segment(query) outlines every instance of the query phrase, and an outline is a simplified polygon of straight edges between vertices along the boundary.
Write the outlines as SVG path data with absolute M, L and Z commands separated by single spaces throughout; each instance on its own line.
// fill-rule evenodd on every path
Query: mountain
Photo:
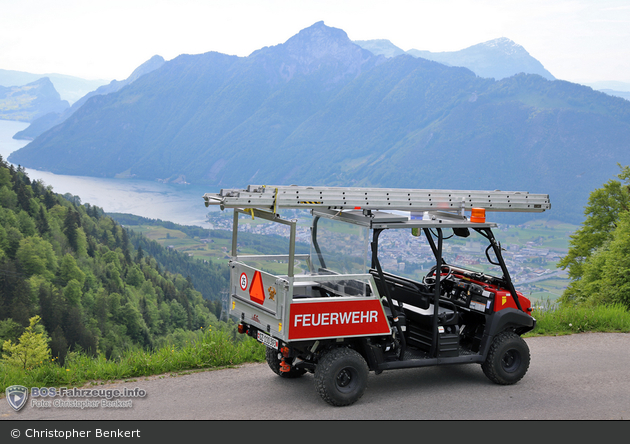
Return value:
M 40 117 L 32 122 L 26 129 L 17 133 L 12 137 L 15 139 L 32 140 L 42 133 L 66 120 L 90 98 L 96 95 L 108 94 L 119 90 L 123 87 L 136 80 L 143 75 L 156 69 L 164 63 L 164 59 L 160 55 L 156 55 L 137 68 L 133 72 L 128 78 L 122 81 L 113 80 L 109 84 L 100 86 L 94 91 L 88 93 L 70 107 L 61 112 L 52 112 Z
M 552 208 L 547 217 L 579 224 L 590 192 L 618 173 L 617 163 L 630 164 L 630 104 L 625 100 L 598 92 L 589 87 L 529 74 L 519 74 L 500 80 L 479 77 L 467 68 L 451 66 L 407 55 L 389 58 L 373 54 L 350 41 L 344 32 L 319 22 L 276 46 L 263 48 L 244 58 L 212 52 L 198 55 L 180 55 L 115 93 L 92 97 L 67 120 L 41 135 L 8 158 L 12 163 L 63 174 L 109 177 L 122 173 L 149 180 L 171 181 L 177 179 L 214 187 L 245 187 L 248 183 L 281 184 L 518 190 L 551 194 Z
M 384 55 L 386 57 L 394 57 L 407 53 L 400 48 L 396 46 L 390 41 L 386 39 L 375 39 L 373 40 L 357 40 L 353 42 L 363 48 L 368 50 L 374 54 L 380 55 Z
M 626 82 L 618 81 L 598 81 L 594 82 L 583 83 L 587 86 L 589 86 L 594 89 L 599 90 L 606 89 L 619 91 L 624 92 L 630 92 L 630 83 Z
M 626 91 L 619 91 L 608 89 L 599 89 L 599 91 L 606 93 L 606 94 L 614 96 L 623 98 L 630 101 L 630 92 Z
M 26 85 L 20 86 L 4 87 L 0 86 L 0 119 L 6 120 L 31 121 L 51 112 L 60 112 L 69 107 L 69 103 L 61 99 L 59 94 L 55 89 L 50 79 L 45 77 Z
M 627 100 L 630 100 L 630 83 L 618 81 L 597 81 L 599 82 L 585 83 L 583 85 L 589 86 L 596 90 L 600 91 L 613 96 L 621 97 Z
M 534 58 L 521 46 L 507 38 L 498 38 L 457 51 L 447 52 L 434 52 L 412 49 L 406 52 L 392 44 L 389 40 L 354 41 L 360 46 L 376 54 L 381 54 L 387 57 L 394 57 L 405 53 L 413 56 L 435 61 L 451 66 L 459 66 L 468 68 L 480 77 L 491 78 L 498 80 L 520 73 L 537 74 L 549 80 L 555 80 L 554 76 L 546 70 L 540 62 Z
M 42 74 L 38 74 L 20 71 L 0 69 L 0 85 L 5 86 L 21 86 L 35 81 L 43 77 L 48 77 L 63 100 L 67 100 L 71 104 L 75 102 L 86 94 L 107 83 L 107 80 L 90 80 L 72 76 L 54 73 Z

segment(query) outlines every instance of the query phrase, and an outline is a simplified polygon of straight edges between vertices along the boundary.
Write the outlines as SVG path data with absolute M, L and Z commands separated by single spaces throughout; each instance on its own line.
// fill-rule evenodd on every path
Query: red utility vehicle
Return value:
M 514 211 L 541 212 L 551 208 L 548 195 L 514 192 L 284 186 L 250 186 L 245 190 L 222 190 L 217 194 L 204 194 L 205 204 L 234 209 L 231 260 L 230 315 L 239 320 L 239 331 L 256 338 L 267 346 L 267 361 L 272 371 L 284 378 L 296 378 L 308 372 L 313 373 L 317 391 L 324 400 L 335 407 L 355 403 L 365 392 L 369 372 L 415 367 L 479 363 L 487 377 L 497 384 L 514 384 L 524 377 L 530 362 L 529 348 L 520 336 L 536 327 L 530 301 L 515 289 L 498 243 L 492 231 L 497 225 L 485 220 L 485 211 Z M 239 215 L 278 224 L 289 232 L 288 251 L 275 255 L 239 255 L 238 242 Z M 402 233 L 415 237 L 419 251 L 427 253 L 433 264 L 422 279 L 414 279 L 384 270 L 381 262 L 391 264 L 391 251 L 396 249 Z M 446 239 L 467 239 L 473 233 L 486 243 L 485 258 L 499 272 L 493 273 L 449 263 L 444 260 Z M 279 215 L 286 209 L 309 210 L 310 226 L 303 229 L 300 220 Z M 310 253 L 295 253 L 299 229 L 310 234 Z M 286 273 L 264 271 L 285 263 Z M 398 233 L 383 241 L 391 233 Z

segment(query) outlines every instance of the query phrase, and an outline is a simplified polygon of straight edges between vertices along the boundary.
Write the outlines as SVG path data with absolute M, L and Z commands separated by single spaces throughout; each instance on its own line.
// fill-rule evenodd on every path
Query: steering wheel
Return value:
M 429 271 L 424 277 L 422 282 L 426 285 L 431 285 L 435 284 L 436 278 L 436 266 L 433 266 Z M 441 274 L 446 273 L 446 276 L 440 278 L 441 281 L 447 279 L 451 276 L 453 272 L 450 266 L 446 265 L 441 265 Z

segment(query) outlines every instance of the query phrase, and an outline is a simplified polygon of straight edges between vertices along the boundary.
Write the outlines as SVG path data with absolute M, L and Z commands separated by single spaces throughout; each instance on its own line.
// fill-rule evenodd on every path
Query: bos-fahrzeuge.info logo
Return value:
M 144 398 L 147 394 L 145 390 L 139 388 L 105 389 L 93 389 L 41 387 L 42 388 L 32 387 L 30 393 L 32 400 L 31 407 L 42 408 L 58 407 L 63 408 L 96 408 L 100 407 L 107 408 L 133 408 L 133 401 L 130 399 L 121 400 L 116 398 Z M 25 386 L 15 385 L 6 388 L 6 399 L 10 406 L 16 411 L 21 410 L 28 401 L 29 391 Z M 51 400 L 45 398 L 56 398 Z M 104 398 L 99 400 L 94 398 Z
M 15 411 L 19 411 L 26 404 L 28 397 L 28 390 L 26 387 L 19 385 L 14 385 L 6 388 L 5 392 L 7 401 L 9 404 Z

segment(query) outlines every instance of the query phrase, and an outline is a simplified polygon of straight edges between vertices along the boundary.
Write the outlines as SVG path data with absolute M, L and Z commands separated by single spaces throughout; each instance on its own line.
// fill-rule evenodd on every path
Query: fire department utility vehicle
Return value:
M 429 366 L 478 363 L 491 381 L 504 385 L 517 383 L 528 370 L 530 359 L 529 347 L 520 336 L 536 327 L 530 301 L 515 289 L 498 243 L 491 230 L 498 225 L 485 220 L 485 211 L 541 212 L 551 208 L 548 195 L 519 192 L 249 185 L 245 190 L 227 189 L 204 195 L 205 204 L 234 209 L 230 270 L 230 315 L 239 320 L 239 332 L 250 335 L 266 345 L 266 359 L 272 371 L 284 378 L 296 378 L 308 372 L 313 373 L 317 392 L 328 403 L 335 406 L 351 405 L 365 392 L 369 370 L 379 374 L 385 370 Z M 288 250 L 276 255 L 247 255 L 239 253 L 238 228 L 244 218 L 278 224 L 288 232 Z M 400 262 L 387 256 L 400 242 L 402 233 L 411 235 L 419 252 L 426 252 L 432 264 L 422 278 L 411 279 L 381 266 Z M 443 241 L 452 238 L 463 248 L 482 245 L 468 238 L 473 233 L 486 244 L 484 259 L 499 272 L 447 262 L 448 250 Z M 310 253 L 298 252 L 303 231 L 310 240 Z M 310 226 L 304 229 L 298 216 L 300 209 L 307 210 Z M 292 217 L 281 216 L 281 210 Z

